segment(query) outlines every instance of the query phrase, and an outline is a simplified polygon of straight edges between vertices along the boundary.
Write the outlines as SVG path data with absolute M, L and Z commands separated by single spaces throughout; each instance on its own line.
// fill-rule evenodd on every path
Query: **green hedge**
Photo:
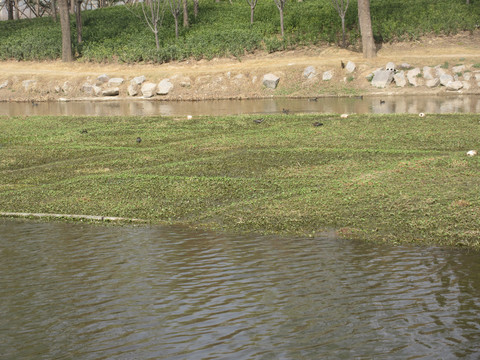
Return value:
M 261 49 L 271 52 L 299 46 L 314 45 L 323 42 L 335 43 L 341 40 L 341 21 L 329 0 L 306 0 L 299 2 L 292 0 L 285 5 L 285 37 L 281 39 L 278 10 L 272 0 L 259 0 L 255 14 L 255 23 L 250 26 L 250 9 L 245 1 L 236 0 L 231 4 L 225 0 L 220 3 L 204 0 L 200 4 L 198 17 L 194 19 L 192 4 L 190 4 L 190 28 L 181 28 L 179 39 L 175 38 L 173 18 L 167 10 L 160 33 L 161 49 L 157 51 L 153 34 L 142 21 L 142 13 L 139 7 L 130 11 L 123 6 L 119 6 L 83 12 L 83 45 L 76 44 L 75 21 L 72 16 L 72 41 L 78 58 L 87 61 L 153 62 L 160 63 L 192 57 L 197 59 L 230 56 L 238 56 Z M 415 39 L 426 34 L 453 34 L 459 31 L 479 29 L 480 23 L 480 1 L 466 6 L 465 0 L 371 0 L 371 8 L 374 36 L 378 42 Z M 48 18 L 0 21 L 0 59 L 33 60 L 55 59 L 61 57 L 61 37 L 60 24 Z M 347 36 L 350 44 L 355 44 L 359 38 L 356 2 L 352 0 L 346 16 Z

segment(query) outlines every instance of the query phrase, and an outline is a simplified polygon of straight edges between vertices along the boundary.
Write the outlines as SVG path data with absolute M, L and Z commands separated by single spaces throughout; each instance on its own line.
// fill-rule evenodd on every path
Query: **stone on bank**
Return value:
M 268 88 L 273 89 L 275 89 L 277 86 L 279 82 L 280 78 L 277 76 L 271 73 L 264 75 L 263 80 L 263 85 Z

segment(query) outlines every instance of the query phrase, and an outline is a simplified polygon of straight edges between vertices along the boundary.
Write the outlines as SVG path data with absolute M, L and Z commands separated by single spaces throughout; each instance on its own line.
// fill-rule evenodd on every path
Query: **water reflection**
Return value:
M 95 116 L 119 116 L 126 115 L 130 116 L 153 115 L 173 116 L 200 115 L 212 115 L 216 116 L 240 114 L 281 113 L 285 107 L 294 113 L 417 113 L 480 113 L 480 95 L 469 95 L 457 96 L 435 96 L 431 97 L 421 96 L 369 97 L 298 99 L 227 100 L 185 101 L 151 101 L 147 100 L 109 101 L 79 101 L 34 103 L 26 102 L 0 103 L 0 115 L 17 116 L 48 115 L 55 115 L 80 116 L 84 115 Z
M 142 227 L 107 227 L 59 223 L 42 223 L 0 220 L 0 318 L 0 351 L 5 359 L 36 358 L 118 359 L 358 359 L 457 358 L 477 359 L 480 355 L 480 265 L 478 255 L 432 248 L 422 249 L 368 245 L 334 238 L 333 234 L 313 239 L 293 238 L 227 236 L 178 228 Z

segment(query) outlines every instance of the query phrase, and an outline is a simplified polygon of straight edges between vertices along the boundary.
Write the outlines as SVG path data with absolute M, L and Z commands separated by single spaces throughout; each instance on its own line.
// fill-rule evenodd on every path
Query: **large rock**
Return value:
M 454 81 L 453 76 L 450 75 L 445 73 L 446 74 L 441 75 L 439 79 L 440 79 L 440 81 L 441 85 L 446 86 L 451 82 L 453 82 Z
M 477 72 L 474 74 L 475 78 L 476 81 L 480 81 L 480 73 Z
M 468 81 L 462 81 L 464 91 L 465 90 L 469 90 L 471 87 L 471 83 Z
M 440 81 L 439 78 L 434 78 L 432 79 L 426 80 L 425 85 L 430 88 L 436 87 L 440 85 Z
M 371 82 L 372 86 L 379 88 L 384 88 L 392 82 L 393 78 L 393 73 L 390 71 L 384 70 L 374 71 L 374 76 Z
M 394 80 L 396 85 L 399 87 L 404 87 L 406 86 L 406 82 L 405 73 L 402 69 L 402 71 L 397 72 L 393 77 Z
M 24 80 L 23 82 L 22 80 L 22 85 L 25 91 L 28 91 L 35 88 L 37 81 L 35 80 Z
M 120 86 L 122 83 L 123 85 L 124 79 L 122 78 L 112 78 L 108 80 L 108 86 L 115 87 Z
M 416 86 L 420 85 L 418 83 L 418 77 L 421 72 L 422 71 L 418 68 L 416 68 L 409 70 L 407 73 L 407 77 L 409 84 L 410 84 L 416 87 Z
M 157 85 L 157 84 L 149 82 L 147 82 L 142 85 L 141 90 L 142 96 L 145 98 L 149 98 L 154 96 L 156 91 Z
M 441 77 L 443 75 L 447 74 L 448 72 L 439 65 L 438 64 L 435 68 L 436 73 L 437 77 Z
M 460 65 L 452 67 L 452 71 L 454 74 L 458 73 L 462 73 L 466 70 L 466 66 L 464 65 Z
M 431 67 L 427 66 L 426 66 L 424 67 L 423 68 L 423 78 L 426 80 L 431 80 L 435 78 L 435 76 L 433 74 L 433 69 Z
M 109 76 L 105 74 L 103 74 L 97 77 L 97 84 L 100 85 L 108 82 L 109 80 Z
M 138 85 L 134 84 L 130 84 L 127 89 L 127 92 L 129 96 L 137 96 L 138 94 Z
M 460 81 L 450 81 L 446 86 L 447 91 L 448 90 L 455 91 L 461 90 L 459 89 L 463 88 L 463 83 Z
M 5 88 L 9 85 L 9 81 L 7 80 L 3 81 L 5 82 L 0 83 L 0 89 Z
M 87 94 L 93 94 L 93 85 L 89 83 L 84 83 L 82 86 L 82 91 Z
M 306 67 L 303 72 L 303 77 L 309 79 L 310 79 L 316 76 L 316 72 L 315 67 L 311 66 Z
M 393 72 L 395 72 L 396 68 L 394 63 L 392 62 L 388 62 L 385 67 L 385 70 Z
M 349 73 L 350 73 L 354 72 L 356 68 L 356 64 L 354 62 L 350 61 L 348 61 L 345 67 L 345 70 Z
M 325 71 L 322 76 L 322 80 L 324 81 L 328 81 L 332 79 L 333 77 L 333 71 Z
M 132 85 L 141 85 L 146 81 L 146 77 L 143 75 L 141 76 L 139 76 L 132 79 L 131 82 Z
M 269 73 L 269 74 L 264 75 L 263 80 L 263 85 L 268 88 L 273 89 L 275 89 L 277 86 L 280 79 L 279 77 L 273 74 Z
M 471 80 L 472 76 L 473 75 L 469 72 L 467 72 L 463 74 L 463 77 L 465 81 L 467 81 Z
M 173 89 L 173 85 L 170 81 L 169 79 L 162 79 L 158 85 L 157 90 L 157 94 L 160 95 L 166 95 Z
M 93 90 L 93 94 L 96 96 L 100 96 L 102 93 L 102 88 L 96 85 L 95 84 L 92 88 Z
M 102 95 L 105 96 L 115 96 L 119 95 L 119 88 L 117 87 L 111 87 L 113 88 L 108 88 L 102 91 Z

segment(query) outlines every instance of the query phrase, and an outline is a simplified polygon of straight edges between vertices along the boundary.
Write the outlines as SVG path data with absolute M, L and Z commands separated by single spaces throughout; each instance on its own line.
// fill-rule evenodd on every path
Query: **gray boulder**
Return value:
M 436 87 L 440 85 L 440 79 L 438 78 L 434 78 L 432 79 L 426 80 L 426 81 L 425 85 L 430 88 Z
M 461 90 L 459 89 L 463 88 L 463 83 L 460 81 L 450 81 L 446 86 L 447 91 L 448 90 L 455 91 Z
M 349 73 L 350 73 L 354 72 L 356 68 L 356 64 L 354 62 L 350 61 L 348 61 L 345 67 L 345 70 Z
M 112 88 L 108 88 L 102 91 L 102 95 L 105 96 L 115 96 L 119 95 L 119 89 L 118 87 L 114 87 Z
M 333 77 L 333 71 L 325 71 L 322 76 L 322 80 L 324 81 L 328 81 L 332 79 Z
M 467 72 L 463 74 L 463 77 L 465 81 L 467 81 L 471 80 L 472 76 L 473 75 L 469 72 Z
M 162 79 L 158 85 L 156 94 L 157 93 L 159 95 L 166 95 L 173 89 L 173 85 L 170 81 L 169 79 Z
M 105 83 L 109 81 L 109 77 L 105 74 L 103 74 L 97 77 L 97 84 L 99 84 L 100 85 Z
M 446 74 L 441 75 L 439 79 L 440 79 L 440 81 L 441 85 L 446 86 L 451 82 L 453 82 L 454 81 L 453 76 L 450 75 L 445 73 Z
M 426 80 L 431 80 L 435 78 L 433 74 L 433 69 L 431 67 L 427 66 L 423 67 L 423 78 Z
M 393 77 L 394 80 L 396 85 L 399 87 L 404 87 L 406 86 L 406 82 L 405 73 L 402 69 L 402 71 L 397 72 Z
M 474 74 L 475 78 L 476 81 L 480 81 L 480 73 L 477 72 Z
M 407 73 L 407 77 L 409 84 L 410 84 L 416 87 L 417 85 L 418 87 L 418 77 L 421 72 L 422 71 L 418 68 L 416 68 L 409 70 Z
M 84 83 L 82 86 L 82 91 L 87 94 L 93 94 L 93 85 L 89 83 Z
M 316 72 L 315 67 L 311 66 L 306 67 L 303 72 L 303 77 L 309 79 L 310 79 L 316 76 Z
M 122 83 L 123 85 L 124 79 L 122 78 L 112 78 L 108 80 L 108 86 L 115 87 L 120 86 Z
M 275 89 L 277 86 L 280 79 L 279 77 L 273 74 L 269 73 L 269 74 L 264 75 L 263 80 L 263 85 L 268 88 L 273 89 Z
M 465 90 L 469 90 L 471 87 L 471 83 L 468 81 L 462 81 L 464 91 Z
M 127 92 L 129 96 L 137 96 L 138 94 L 138 85 L 134 84 L 130 84 L 127 89 Z
M 458 73 L 462 73 L 466 70 L 466 66 L 464 65 L 458 65 L 460 66 L 456 66 L 452 67 L 452 71 L 454 74 Z
M 375 71 L 374 74 L 373 78 L 371 82 L 372 86 L 379 88 L 384 88 L 392 82 L 393 78 L 393 74 L 391 71 L 383 70 L 378 70 L 380 71 Z
M 143 84 L 140 91 L 141 91 L 143 97 L 146 98 L 154 97 L 157 86 L 157 84 L 149 82 L 147 82 Z
M 385 67 L 385 70 L 393 72 L 395 72 L 396 68 L 395 69 L 395 64 L 392 62 L 388 62 Z
M 143 84 L 146 80 L 146 77 L 142 75 L 143 76 L 139 76 L 132 79 L 131 82 L 132 86 L 133 84 L 135 85 L 139 85 Z
M 444 69 L 439 66 L 441 65 L 437 65 L 435 68 L 436 73 L 437 77 L 441 77 L 443 75 L 447 74 L 448 72 Z

